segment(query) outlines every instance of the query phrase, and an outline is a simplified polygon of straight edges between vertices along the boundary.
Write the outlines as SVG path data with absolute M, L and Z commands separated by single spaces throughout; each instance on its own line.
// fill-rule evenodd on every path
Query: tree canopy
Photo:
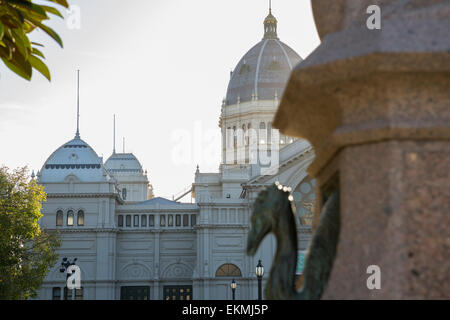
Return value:
M 7 67 L 14 72 L 25 79 L 30 80 L 34 68 L 51 81 L 50 71 L 42 59 L 46 59 L 44 55 L 37 47 L 43 47 L 42 44 L 30 41 L 29 37 L 29 33 L 36 29 L 41 30 L 47 34 L 52 38 L 63 48 L 63 43 L 58 34 L 52 29 L 44 24 L 43 22 L 50 19 L 48 13 L 63 18 L 59 10 L 52 6 L 33 3 L 33 0 L 0 0 L 0 58 Z M 69 7 L 67 0 L 41 0 L 41 2 L 60 5 L 66 8 Z
M 41 203 L 46 200 L 46 195 L 43 191 L 43 187 L 38 185 L 34 179 L 30 180 L 27 168 L 20 168 L 11 172 L 5 167 L 0 167 L 0 299 L 25 299 L 36 296 L 36 292 L 42 284 L 43 280 L 51 267 L 55 265 L 58 256 L 55 251 L 60 243 L 57 234 L 47 232 L 39 227 L 38 220 L 42 217 L 41 210 Z

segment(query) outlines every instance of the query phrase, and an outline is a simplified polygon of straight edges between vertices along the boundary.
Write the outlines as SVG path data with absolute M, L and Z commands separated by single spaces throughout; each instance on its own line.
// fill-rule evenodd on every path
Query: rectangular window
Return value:
M 64 287 L 64 300 L 72 300 L 73 293 L 74 289 L 67 289 L 67 287 Z M 83 300 L 83 287 L 79 288 L 81 289 L 75 289 L 75 294 L 74 299 L 77 300 Z
M 189 226 L 189 215 L 185 214 L 183 216 L 183 226 Z
M 64 295 L 63 299 L 66 300 L 72 300 L 72 290 L 68 290 L 68 288 L 66 287 L 64 287 Z
M 61 300 L 61 288 L 59 287 L 53 287 L 52 290 L 52 300 Z
M 147 225 L 147 216 L 145 215 L 141 215 L 141 227 L 146 227 Z
M 154 215 L 149 215 L 149 227 L 154 227 Z
M 150 298 L 150 287 L 148 286 L 122 286 L 121 289 L 121 295 L 120 299 L 123 300 L 149 300 Z
M 160 215 L 160 226 L 164 227 L 165 225 L 165 215 Z
M 131 227 L 131 215 L 127 215 L 126 218 L 126 227 Z
M 191 226 L 195 226 L 196 224 L 196 216 L 197 215 L 193 214 L 191 216 Z
M 163 289 L 164 296 L 164 300 L 192 300 L 192 286 L 164 286 Z
M 118 225 L 119 227 L 123 227 L 123 215 L 119 215 L 118 218 Z
M 139 215 L 134 215 L 134 227 L 139 227 Z
M 173 215 L 168 215 L 168 225 L 169 227 L 173 227 Z
M 177 228 L 179 226 L 181 226 L 181 215 L 176 215 L 176 224 Z
M 80 289 L 75 289 L 75 300 L 83 300 L 83 287 L 80 287 Z

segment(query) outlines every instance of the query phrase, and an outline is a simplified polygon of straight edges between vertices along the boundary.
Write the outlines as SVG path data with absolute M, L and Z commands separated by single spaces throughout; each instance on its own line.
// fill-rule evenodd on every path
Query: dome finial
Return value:
M 76 139 L 80 139 L 79 128 L 79 70 L 77 70 L 77 128 L 75 137 Z
M 267 17 L 265 18 L 264 23 L 264 38 L 262 39 L 278 39 L 277 34 L 277 22 L 276 18 L 272 15 L 271 6 L 271 0 L 269 0 L 269 13 Z
M 116 130 L 114 129 L 116 128 L 115 123 L 115 113 L 113 116 L 113 154 L 117 153 L 116 152 L 115 145 L 116 144 L 115 133 Z

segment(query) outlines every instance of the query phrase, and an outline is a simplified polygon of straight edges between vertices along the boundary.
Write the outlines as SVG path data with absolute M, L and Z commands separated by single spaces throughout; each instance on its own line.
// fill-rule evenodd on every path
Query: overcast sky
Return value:
M 80 135 L 105 161 L 112 153 L 113 114 L 116 114 L 116 150 L 122 152 L 122 137 L 125 137 L 125 151 L 134 153 L 147 171 L 156 195 L 170 198 L 193 182 L 196 165 L 199 164 L 201 172 L 217 172 L 220 161 L 220 130 L 218 126 L 221 104 L 226 92 L 230 73 L 243 55 L 263 37 L 263 21 L 268 12 L 268 1 L 264 0 L 77 0 L 69 2 L 80 9 L 80 22 L 75 9 L 71 14 L 64 11 L 67 21 L 55 18 L 50 24 L 64 40 L 64 50 L 44 34 L 34 32 L 31 39 L 45 44 L 43 51 L 52 76 L 50 83 L 36 71 L 30 83 L 10 72 L 0 61 L 0 164 L 12 168 L 28 165 L 30 169 L 39 170 L 53 151 L 74 137 L 76 129 L 76 70 L 80 69 Z M 278 37 L 305 58 L 319 45 L 309 0 L 273 0 L 272 8 L 278 22 Z

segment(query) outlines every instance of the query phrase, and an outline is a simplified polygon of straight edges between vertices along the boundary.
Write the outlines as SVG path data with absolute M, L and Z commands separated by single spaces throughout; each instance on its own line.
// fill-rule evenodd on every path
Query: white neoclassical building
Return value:
M 58 148 L 47 160 L 37 175 L 38 182 L 44 186 L 48 200 L 43 205 L 43 218 L 39 221 L 42 227 L 60 232 L 62 242 L 58 252 L 61 258 L 48 274 L 39 292 L 38 299 L 64 299 L 65 275 L 59 271 L 62 257 L 76 258 L 81 271 L 81 289 L 73 293 L 75 299 L 231 299 L 230 283 L 233 278 L 237 282 L 236 299 L 257 299 L 257 281 L 255 270 L 258 260 L 262 260 L 267 276 L 276 248 L 274 237 L 267 237 L 254 257 L 247 256 L 245 252 L 252 202 L 261 189 L 277 181 L 292 187 L 298 215 L 299 249 L 305 251 L 310 237 L 311 211 L 314 198 L 314 181 L 307 176 L 306 169 L 315 157 L 310 145 L 305 141 L 282 136 L 270 126 L 291 70 L 301 59 L 298 54 L 277 38 L 277 21 L 270 11 L 264 22 L 264 37 L 242 57 L 231 75 L 226 96 L 222 104 L 220 123 L 222 134 L 222 161 L 216 173 L 204 173 L 197 169 L 191 191 L 196 203 L 185 203 L 152 196 L 147 175 L 138 159 L 131 153 L 113 153 L 105 162 L 80 136 L 77 129 L 76 137 Z M 66 298 L 72 299 L 72 291 L 67 291 Z

